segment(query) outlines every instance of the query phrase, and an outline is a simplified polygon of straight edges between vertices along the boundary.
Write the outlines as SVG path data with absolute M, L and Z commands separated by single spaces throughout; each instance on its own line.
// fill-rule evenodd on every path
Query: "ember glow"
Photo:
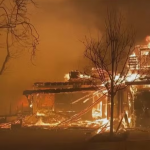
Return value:
M 139 79 L 140 75 L 138 74 L 130 74 L 126 77 L 126 81 L 131 82 L 137 79 Z
M 64 80 L 67 81 L 71 78 L 70 77 L 68 72 L 66 75 L 65 73 Z
M 72 74 L 74 76 L 73 78 L 78 78 L 78 79 L 90 79 L 91 77 L 89 75 L 85 75 L 85 74 L 80 73 L 79 71 L 71 71 L 70 73 L 65 74 L 64 79 L 65 81 L 69 81 L 72 78 Z M 73 74 L 74 74 L 74 75 Z
M 110 127 L 109 128 L 110 124 L 109 120 L 105 119 L 102 120 L 101 128 L 97 130 L 97 134 L 98 134 L 104 131 L 107 132 L 109 131 Z
M 36 122 L 35 126 L 43 126 L 54 127 L 58 125 L 59 123 L 60 122 L 54 123 L 45 123 L 43 122 L 41 116 L 37 122 Z
M 146 38 L 146 42 L 149 44 L 147 45 L 149 49 L 150 47 L 150 36 L 147 36 Z
M 108 97 L 108 92 L 104 84 L 101 84 L 97 87 L 100 87 L 100 89 L 94 92 L 91 92 L 71 102 L 72 107 L 74 106 L 72 105 L 77 105 L 82 103 L 83 105 L 90 102 L 91 104 L 84 109 L 78 112 L 74 111 L 66 111 L 69 113 L 74 113 L 74 115 L 67 118 L 63 117 L 65 111 L 60 110 L 56 112 L 52 109 L 48 110 L 47 108 L 40 109 L 43 107 L 35 108 L 40 104 L 42 107 L 43 105 L 39 102 L 38 98 L 42 99 L 41 98 L 45 99 L 46 94 L 41 94 L 43 95 L 37 94 L 32 96 L 33 103 L 36 107 L 34 107 L 33 111 L 35 111 L 38 118 L 34 118 L 29 122 L 25 122 L 24 126 L 37 126 L 49 128 L 67 128 L 74 127 L 95 128 L 100 128 L 97 130 L 97 134 L 103 132 L 108 132 L 110 128 L 110 114 L 108 110 L 110 111 L 110 103 Z M 82 74 L 77 71 L 73 71 L 65 75 L 65 78 L 68 84 L 70 81 L 70 87 L 73 82 L 73 87 L 78 88 L 80 88 L 75 86 L 76 81 L 79 85 L 80 82 L 88 81 L 90 81 L 86 79 L 91 79 L 91 77 Z M 126 80 L 130 82 L 140 77 L 136 74 L 130 74 Z M 92 120 L 88 120 L 82 119 L 82 115 L 83 117 L 87 112 L 91 112 Z M 119 80 L 123 80 L 123 77 L 120 77 L 120 73 L 119 75 L 118 73 L 114 79 L 120 85 Z M 126 127 L 127 127 L 125 121 L 127 120 L 123 120 L 122 124 Z M 52 99 L 51 95 L 49 101 L 54 101 L 55 96 Z M 128 112 L 128 118 L 130 118 L 131 113 L 130 115 Z M 51 108 L 53 108 L 54 103 L 52 103 Z M 128 123 L 131 123 L 131 119 L 129 119 Z M 35 119 L 34 123 L 31 121 Z M 115 119 L 114 119 L 114 121 L 119 121 Z M 82 83 L 80 86 L 82 87 Z M 33 99 L 35 99 L 35 103 L 34 101 Z M 90 85 L 85 85 L 88 86 Z M 58 115 L 59 117 L 56 116 Z
M 137 55 L 133 52 L 134 53 L 129 56 L 131 57 L 135 57 Z
M 37 111 L 36 116 L 45 116 L 45 114 L 43 113 L 38 112 Z
M 90 76 L 82 74 L 80 74 L 80 78 L 85 79 L 89 79 L 90 77 Z

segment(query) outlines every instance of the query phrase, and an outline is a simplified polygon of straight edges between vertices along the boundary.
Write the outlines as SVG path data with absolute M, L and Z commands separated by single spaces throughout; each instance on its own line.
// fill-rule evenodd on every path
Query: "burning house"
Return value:
M 91 125 L 97 121 L 103 123 L 107 123 L 110 118 L 110 101 L 107 95 L 107 91 L 104 86 L 100 84 L 97 86 L 98 81 L 94 81 L 94 77 L 90 77 L 85 75 L 80 74 L 78 71 L 71 71 L 68 75 L 64 75 L 68 77 L 68 81 L 62 82 L 40 82 L 34 83 L 34 90 L 27 90 L 23 93 L 27 98 L 30 104 L 33 116 L 44 117 L 52 116 L 46 120 L 54 118 L 58 118 L 57 123 L 58 124 L 64 121 L 64 124 L 67 125 L 73 122 L 80 121 L 89 121 L 88 124 Z M 133 99 L 132 94 L 128 87 L 126 90 L 122 90 L 117 94 L 115 98 L 114 111 L 114 118 L 117 120 L 121 119 L 124 111 L 126 111 L 129 119 L 129 123 L 131 124 L 131 120 L 133 112 Z M 96 75 L 95 70 L 94 71 L 93 75 Z M 43 124 L 41 121 L 39 125 Z M 52 121 L 47 121 L 50 122 Z
M 98 70 L 93 68 L 90 76 L 85 75 L 77 71 L 72 71 L 68 74 L 65 75 L 65 82 L 35 82 L 32 90 L 25 90 L 23 93 L 27 98 L 31 108 L 32 116 L 36 116 L 36 121 L 38 125 L 44 124 L 43 121 L 49 125 L 63 125 L 67 126 L 75 122 L 79 125 L 83 125 L 86 121 L 86 126 L 98 122 L 98 125 L 105 123 L 109 124 L 111 108 L 110 97 L 108 96 L 108 92 L 103 84 L 96 77 L 101 70 Z M 150 105 L 148 101 L 148 95 L 145 99 L 140 97 L 140 94 L 149 95 L 149 84 L 150 82 L 149 77 L 150 63 L 149 59 L 150 55 L 150 49 L 147 45 L 145 46 L 136 46 L 134 52 L 130 55 L 127 66 L 129 68 L 129 72 L 124 82 L 122 83 L 125 88 L 119 90 L 115 96 L 114 103 L 114 125 L 117 121 L 117 126 L 119 121 L 123 119 L 124 126 L 128 127 L 141 126 L 143 121 L 142 122 L 142 118 L 144 119 L 146 115 L 138 115 L 144 112 L 149 116 Z M 38 122 L 37 117 L 44 117 L 48 119 L 43 119 Z
M 135 122 L 136 126 L 140 126 L 146 127 L 150 126 L 149 117 L 149 112 L 150 106 L 149 101 L 150 91 L 149 93 L 150 88 L 149 84 L 150 84 L 150 62 L 150 49 L 149 44 L 147 45 L 141 46 L 136 46 L 134 53 L 130 56 L 129 60 L 129 64 L 132 75 L 133 78 L 130 78 L 130 80 L 126 81 L 126 84 L 132 89 L 134 97 L 134 112 L 136 117 Z

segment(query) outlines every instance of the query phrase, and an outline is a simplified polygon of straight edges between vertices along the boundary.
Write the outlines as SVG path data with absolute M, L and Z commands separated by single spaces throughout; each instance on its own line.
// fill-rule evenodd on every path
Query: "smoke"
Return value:
M 66 0 L 35 0 L 38 4 L 37 8 L 29 7 L 29 16 L 31 21 L 35 26 L 40 36 L 40 42 L 36 56 L 34 62 L 36 66 L 32 66 L 30 59 L 30 54 L 27 52 L 22 53 L 20 57 L 16 59 L 12 59 L 9 64 L 9 68 L 4 75 L 0 77 L 0 103 L 4 106 L 3 104 L 9 105 L 8 102 L 15 102 L 19 100 L 22 94 L 22 91 L 26 89 L 31 88 L 33 83 L 37 81 L 58 81 L 63 80 L 64 74 L 73 69 L 77 69 L 82 70 L 85 65 L 85 61 L 83 55 L 84 47 L 81 41 L 83 40 L 85 35 L 94 37 L 103 32 L 104 28 L 104 21 L 106 14 L 106 10 L 113 7 L 121 11 L 125 14 L 127 21 L 131 23 L 134 27 L 137 33 L 137 44 L 144 44 L 146 35 L 150 35 L 150 22 L 149 17 L 150 11 L 149 7 L 150 5 L 150 1 L 132 0 Z M 0 58 L 2 61 L 2 55 L 6 55 L 3 52 Z
M 61 22 L 68 21 L 72 23 L 76 26 L 81 25 L 88 29 L 92 27 L 97 28 L 98 28 L 103 31 L 104 20 L 106 16 L 106 13 L 107 9 L 115 8 L 123 12 L 128 22 L 130 22 L 134 27 L 137 33 L 137 36 L 138 42 L 144 42 L 145 38 L 150 31 L 149 26 L 150 25 L 149 16 L 150 12 L 149 8 L 150 4 L 150 1 L 132 0 L 133 1 L 127 0 L 54 0 L 48 1 L 46 0 L 41 2 L 41 4 L 47 13 L 47 14 L 54 16 Z

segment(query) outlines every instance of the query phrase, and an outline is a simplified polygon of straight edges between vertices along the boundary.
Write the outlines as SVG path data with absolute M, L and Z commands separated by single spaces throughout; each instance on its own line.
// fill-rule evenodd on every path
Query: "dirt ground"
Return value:
M 53 130 L 33 129 L 18 129 L 20 130 L 15 129 L 17 130 L 1 131 L 0 132 L 0 150 L 8 150 L 6 149 L 15 150 L 150 150 L 150 135 L 149 133 L 141 132 L 131 132 L 128 137 L 127 141 L 117 142 L 90 142 L 86 141 L 87 137 L 87 134 L 84 134 L 88 131 L 80 130 Z

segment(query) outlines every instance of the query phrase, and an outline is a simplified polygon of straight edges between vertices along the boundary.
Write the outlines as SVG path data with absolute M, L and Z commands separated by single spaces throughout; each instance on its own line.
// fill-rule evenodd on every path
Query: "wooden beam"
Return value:
M 65 93 L 74 92 L 85 91 L 83 92 L 90 91 L 95 91 L 99 88 L 93 87 L 87 87 L 83 88 L 65 88 L 59 89 L 61 88 L 53 89 L 45 89 L 31 90 L 27 90 L 23 91 L 23 95 L 28 95 L 40 93 Z

